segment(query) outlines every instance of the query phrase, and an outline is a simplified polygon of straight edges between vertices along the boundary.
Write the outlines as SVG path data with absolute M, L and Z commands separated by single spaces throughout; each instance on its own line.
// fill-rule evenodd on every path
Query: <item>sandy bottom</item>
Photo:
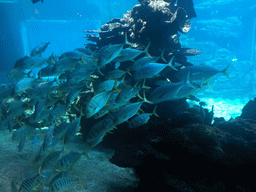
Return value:
M 90 160 L 83 156 L 79 159 L 78 163 L 74 167 L 74 171 L 73 175 L 76 177 L 80 176 L 81 180 L 85 185 L 80 184 L 80 182 L 75 183 L 70 189 L 70 191 L 87 192 L 119 191 L 122 186 L 132 185 L 136 180 L 132 169 L 126 168 L 121 168 L 112 164 L 107 160 L 113 155 L 113 151 L 103 148 L 99 146 L 87 151 L 90 158 Z M 13 180 L 18 189 L 23 180 L 27 178 L 30 175 L 36 175 L 39 165 L 34 165 L 32 162 L 39 149 L 41 143 L 42 143 L 45 131 L 37 131 L 38 145 L 32 144 L 32 140 L 28 139 L 22 152 L 18 152 L 18 143 L 11 140 L 12 133 L 6 130 L 0 132 L 1 143 L 0 141 L 0 192 L 7 192 L 11 191 L 11 181 Z M 68 145 L 67 144 L 67 149 L 72 151 L 81 152 L 84 150 L 85 146 L 82 140 L 81 136 L 77 136 L 74 142 Z M 68 152 L 64 152 L 66 155 Z

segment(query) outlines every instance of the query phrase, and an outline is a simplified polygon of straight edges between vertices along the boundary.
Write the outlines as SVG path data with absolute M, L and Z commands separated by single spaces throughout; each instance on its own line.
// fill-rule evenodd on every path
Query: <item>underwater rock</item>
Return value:
M 113 19 L 103 25 L 99 31 L 84 31 L 87 33 L 99 33 L 98 38 L 93 34 L 88 34 L 84 37 L 95 43 L 84 44 L 94 50 L 109 44 L 120 44 L 124 42 L 124 39 L 122 34 L 127 33 L 128 41 L 134 43 L 136 47 L 146 47 L 151 42 L 150 54 L 160 54 L 161 50 L 165 49 L 166 55 L 173 50 L 180 50 L 181 48 L 179 41 L 179 36 L 178 32 L 186 33 L 191 29 L 190 19 L 196 17 L 196 14 L 194 9 L 192 0 L 186 1 L 186 3 L 180 0 L 175 4 L 176 1 L 165 1 L 161 0 L 157 1 L 149 0 L 144 1 L 138 1 L 141 3 L 134 6 L 132 10 L 127 12 L 122 19 Z M 200 53 L 192 49 L 185 50 L 179 52 L 184 55 L 189 54 L 195 55 Z
M 138 189 L 142 189 L 149 185 L 153 189 L 163 185 L 169 189 L 176 190 L 182 186 L 198 192 L 199 188 L 212 189 L 212 186 L 216 186 L 216 182 L 219 183 L 219 187 L 228 191 L 232 190 L 237 192 L 237 185 L 244 189 L 255 189 L 251 177 L 246 173 L 252 169 L 254 170 L 254 163 L 256 159 L 255 151 L 256 147 L 256 121 L 248 120 L 238 118 L 228 121 L 220 121 L 211 126 L 198 123 L 187 124 L 179 128 L 172 127 L 174 123 L 163 119 L 156 124 L 148 123 L 146 129 L 132 129 L 129 133 L 121 134 L 122 142 L 117 142 L 110 147 L 115 148 L 115 154 L 110 160 L 110 162 L 122 167 L 133 167 L 140 180 Z M 200 187 L 194 184 L 208 177 L 207 183 L 202 182 Z M 172 183 L 168 178 L 174 178 L 183 184 Z M 105 141 L 108 140 L 114 140 L 113 136 L 109 139 L 107 135 Z M 166 186 L 167 179 L 170 185 Z M 185 175 L 182 170 L 187 170 Z
M 244 119 L 248 119 L 255 120 L 256 122 L 256 98 L 253 99 L 255 100 L 250 100 L 244 107 L 242 110 L 242 113 L 240 117 Z

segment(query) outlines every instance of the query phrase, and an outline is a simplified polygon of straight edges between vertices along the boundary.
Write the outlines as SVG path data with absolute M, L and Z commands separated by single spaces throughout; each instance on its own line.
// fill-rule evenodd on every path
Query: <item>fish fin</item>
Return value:
M 131 77 L 132 75 L 130 72 L 130 67 L 132 66 L 129 66 L 127 70 L 127 72 Z
M 227 71 L 230 66 L 232 62 L 228 63 L 230 64 L 221 72 L 229 79 L 230 79 L 229 75 L 228 75 Z
M 122 77 L 122 81 L 121 79 L 122 84 L 126 87 L 128 87 L 125 82 L 125 80 L 126 74 Z
M 209 78 L 206 82 L 206 87 L 210 89 L 212 92 L 213 90 L 210 86 L 209 84 L 210 80 Z
M 140 95 L 138 91 L 137 95 L 142 101 L 143 99 Z
M 100 68 L 98 68 L 98 73 L 104 76 L 104 75 L 100 70 Z
M 158 60 L 161 59 L 166 62 L 167 62 L 164 57 L 164 50 L 165 50 L 164 48 Z
M 148 52 L 148 50 L 150 46 L 150 41 L 149 43 L 145 49 L 144 52 L 147 56 L 152 58 L 152 57 Z
M 142 89 L 150 89 L 152 87 L 146 86 L 145 87 L 146 78 L 143 80 Z
M 159 116 L 156 112 L 157 104 L 154 108 L 153 113 L 155 116 L 159 117 Z
M 32 70 L 31 70 L 26 74 L 29 79 L 31 76 L 31 74 Z M 40 71 L 40 73 L 41 73 L 41 72 Z
M 83 63 L 87 64 L 87 63 L 84 59 L 84 55 L 86 54 L 82 54 L 81 59 Z
M 172 63 L 174 59 L 174 55 L 169 62 L 168 65 L 168 66 L 172 68 L 173 70 L 178 71 L 172 64 Z
M 134 45 L 134 44 L 129 42 L 127 38 L 127 32 L 125 32 L 125 43 L 126 45 L 130 45 L 132 48 Z
M 145 90 L 143 90 L 143 101 L 148 103 L 152 104 L 152 102 L 146 99 L 145 92 Z

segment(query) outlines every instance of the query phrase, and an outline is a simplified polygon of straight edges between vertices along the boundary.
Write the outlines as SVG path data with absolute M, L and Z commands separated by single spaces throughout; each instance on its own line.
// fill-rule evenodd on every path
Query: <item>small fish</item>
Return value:
M 130 66 L 130 71 L 135 71 L 137 70 L 144 65 L 148 63 L 154 63 L 158 61 L 160 59 L 164 60 L 165 61 L 166 61 L 163 56 L 164 52 L 163 50 L 161 54 L 159 57 L 143 57 L 139 59 L 132 63 L 131 68 Z
M 114 118 L 113 112 L 112 114 L 108 114 L 105 118 L 99 121 L 95 124 L 92 127 L 86 137 L 86 139 L 85 139 L 87 144 L 92 143 L 96 144 L 100 140 L 98 139 L 103 138 L 104 134 L 113 128 L 114 128 L 115 124 L 114 123 Z M 89 147 L 92 147 L 90 144 Z M 97 141 L 96 143 L 93 141 Z M 96 146 L 95 144 L 94 146 Z
M 130 44 L 127 40 L 127 35 L 125 32 L 125 43 L 123 44 L 119 44 L 109 45 L 104 47 L 99 50 L 97 54 L 94 54 L 94 58 L 97 58 L 98 60 L 98 67 L 100 68 L 111 62 L 113 60 L 118 56 L 125 44 Z
M 127 73 L 126 71 L 120 70 L 111 70 L 113 71 L 109 71 L 105 76 L 105 78 L 111 80 L 115 80 L 123 76 L 123 75 Z
M 41 82 L 42 80 L 34 78 L 24 78 L 22 79 L 16 83 L 16 84 L 14 88 L 14 93 L 17 95 L 29 89 L 30 88 L 31 88 L 35 85 Z
M 51 125 L 45 135 L 44 140 L 42 146 L 44 147 L 42 148 L 44 152 L 45 151 L 46 151 L 52 143 L 54 128 L 55 128 L 55 124 Z
M 50 43 L 51 42 L 44 43 L 43 41 L 41 44 L 37 46 L 31 51 L 30 55 L 33 56 L 39 56 L 37 55 L 41 56 L 41 55 L 45 50 Z M 43 0 L 32 0 L 33 3 L 35 3 L 39 1 L 42 1 L 43 4 Z
M 90 75 L 95 71 L 90 69 L 84 68 L 79 68 L 81 69 L 77 69 L 73 71 L 72 72 L 67 74 L 67 81 L 70 82 L 74 82 L 78 83 L 78 82 L 86 80 L 90 80 Z
M 65 191 L 69 189 L 72 184 L 76 181 L 80 181 L 77 178 L 63 177 L 62 178 L 56 179 L 52 184 L 50 187 L 50 188 L 49 192 L 56 192 Z
M 14 91 L 13 90 L 15 86 L 15 83 L 7 85 L 6 84 L 0 85 L 0 100 L 2 100 L 12 97 L 14 95 Z
M 65 114 L 68 109 L 69 108 L 65 105 L 60 105 L 56 107 L 51 111 L 51 112 L 49 116 L 49 122 L 52 122 L 56 120 L 57 119 L 61 118 L 61 116 L 65 115 Z
M 148 56 L 151 57 L 148 52 L 148 49 L 150 45 L 150 42 L 147 47 L 146 47 L 144 51 L 139 51 L 141 50 L 126 48 L 128 49 L 122 49 L 119 54 L 113 61 L 114 62 L 123 62 L 135 59 L 138 56 L 144 53 Z
M 37 175 L 35 176 L 34 176 L 24 180 L 21 184 L 18 190 L 20 192 L 29 192 L 33 190 L 34 189 L 37 182 L 38 175 Z
M 31 0 L 33 4 L 41 1 L 43 4 L 43 0 Z
M 156 105 L 152 113 L 145 113 L 137 116 L 132 119 L 131 120 L 129 123 L 128 127 L 131 128 L 135 128 L 147 123 L 150 118 L 153 115 L 157 115 L 155 116 L 159 117 L 156 112 Z
M 191 95 L 194 91 L 200 88 L 201 87 L 196 87 L 192 84 L 190 83 L 189 78 L 189 73 L 185 82 L 172 83 L 158 87 L 152 91 L 148 97 L 148 100 L 155 104 L 160 103 L 164 101 L 172 101 L 187 97 L 187 96 Z
M 55 140 L 59 140 L 64 136 L 68 129 L 70 125 L 70 123 L 61 123 L 61 124 L 55 127 L 53 134 Z
M 26 91 L 27 95 L 30 99 L 34 98 L 39 99 L 46 98 L 47 95 L 55 89 L 57 85 L 56 80 L 55 78 L 53 81 L 41 82 L 43 83 L 36 84 L 32 87 Z
M 11 79 L 15 79 L 19 80 L 26 77 L 29 77 L 32 70 L 28 72 L 27 73 L 22 71 L 23 70 L 18 69 L 15 69 L 11 70 L 11 71 L 7 73 L 7 77 Z
M 112 80 L 107 80 L 103 81 L 99 83 L 93 83 L 94 96 L 95 95 L 96 95 L 103 92 L 107 92 L 113 90 L 114 86 L 116 86 L 117 87 L 120 83 L 120 81 Z
M 70 175 L 70 171 L 68 169 L 67 171 L 63 171 L 58 173 L 57 175 L 53 177 L 49 183 L 49 187 L 50 186 L 58 179 L 64 177 L 68 177 Z
M 77 48 L 73 51 L 77 51 L 85 54 L 90 56 L 91 55 L 94 53 L 89 49 L 83 48 Z
M 45 170 L 43 171 L 39 174 L 38 175 L 37 181 L 37 185 L 41 185 L 42 186 L 46 184 L 53 172 L 53 170 L 49 169 L 50 170 Z
M 19 69 L 21 70 L 30 69 L 30 70 L 37 67 L 40 67 L 47 62 L 48 59 L 42 57 L 34 56 L 28 57 L 26 56 L 22 58 L 15 63 L 14 69 Z
M 114 45 L 109 45 L 108 47 L 104 48 L 104 50 L 99 52 L 101 52 L 101 53 L 98 58 L 98 66 L 101 67 L 102 67 L 109 63 L 113 60 L 118 56 L 122 49 L 125 44 L 116 44 Z
M 53 65 L 59 60 L 59 56 L 53 53 L 48 57 L 47 63 L 51 65 Z
M 23 152 L 22 151 L 25 145 L 26 139 L 26 135 L 24 134 L 21 139 L 18 147 L 19 152 Z
M 40 167 L 39 168 L 39 174 L 41 174 L 44 170 L 48 170 L 55 165 L 56 161 L 58 160 L 60 156 L 63 151 L 63 148 L 62 150 L 56 151 L 49 152 L 51 153 L 45 157 Z
M 145 97 L 145 91 L 144 93 L 144 100 L 139 102 L 133 103 L 125 106 L 119 110 L 115 112 L 114 113 L 114 124 L 117 125 L 118 125 L 126 121 L 130 118 L 134 116 L 138 111 L 143 103 L 145 102 L 152 103 L 148 101 Z
M 190 81 L 201 81 L 203 78 L 206 82 L 210 81 L 211 78 L 220 73 L 223 73 L 229 80 L 230 78 L 227 72 L 227 71 L 231 64 L 231 62 L 226 68 L 222 70 L 218 70 L 210 66 L 202 65 L 195 65 L 186 67 L 182 69 L 178 72 L 176 76 L 182 81 L 186 80 L 186 78 L 189 71 L 190 73 Z
M 20 141 L 23 136 L 24 134 L 25 136 L 25 131 L 26 127 L 24 126 L 21 127 L 15 131 L 13 132 L 12 139 L 14 141 Z
M 103 92 L 98 94 L 93 97 L 87 105 L 86 108 L 86 118 L 90 118 L 91 117 L 95 114 L 102 108 L 106 105 L 107 102 L 110 95 L 111 91 L 107 91 L 109 92 Z
M 81 89 L 79 88 L 75 88 L 73 89 L 72 89 L 69 93 L 66 98 L 66 105 L 69 106 L 72 104 L 75 99 L 75 97 L 76 99 L 81 91 Z
M 38 73 L 38 77 L 43 77 L 54 76 L 54 75 L 53 71 L 52 73 L 53 65 L 48 65 L 45 67 L 40 69 L 40 71 Z
M 56 164 L 55 166 L 55 170 L 59 172 L 61 171 L 72 170 L 72 168 L 74 165 L 83 155 L 82 153 L 75 152 L 71 152 L 61 158 Z
M 145 80 L 142 87 L 138 87 L 137 85 L 138 83 L 135 84 L 133 88 L 127 88 L 123 90 L 117 95 L 116 99 L 116 103 L 124 103 L 124 104 L 126 103 L 137 94 L 138 94 L 138 93 L 144 86 Z
M 53 66 L 52 71 L 55 75 L 59 75 L 67 70 L 69 70 L 73 67 L 78 64 L 78 60 L 77 59 L 66 57 L 68 58 L 64 58 L 57 61 Z
M 148 78 L 152 78 L 157 75 L 166 67 L 170 67 L 174 70 L 177 71 L 177 69 L 173 67 L 172 63 L 174 58 L 173 56 L 172 58 L 168 64 L 153 63 L 149 63 L 144 65 L 141 67 L 136 71 L 135 72 L 133 76 L 135 80 L 143 79 Z
M 83 53 L 76 51 L 69 51 L 71 52 L 66 52 L 62 54 L 59 58 L 59 59 L 66 58 L 73 58 L 78 60 L 82 58 Z
M 68 127 L 68 128 L 64 137 L 64 144 L 66 144 L 73 140 L 73 139 L 78 131 L 79 129 L 80 122 L 81 118 L 81 116 L 80 116 L 71 123 L 70 124 Z
M 38 101 L 35 106 L 35 110 L 33 116 L 34 114 L 34 118 L 35 120 L 39 118 L 42 113 L 46 100 L 47 99 L 42 99 Z
M 115 65 L 115 69 L 118 69 L 120 66 L 120 62 L 116 62 Z

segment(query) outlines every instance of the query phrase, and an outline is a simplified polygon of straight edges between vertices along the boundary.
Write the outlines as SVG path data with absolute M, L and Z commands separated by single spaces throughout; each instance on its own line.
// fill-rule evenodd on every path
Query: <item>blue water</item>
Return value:
M 223 117 L 227 120 L 239 116 L 244 105 L 252 98 L 256 97 L 256 5 L 256 0 L 194 0 L 195 9 L 197 17 L 191 19 L 192 27 L 190 31 L 186 34 L 180 34 L 180 42 L 182 47 L 189 48 L 193 48 L 201 50 L 201 54 L 196 56 L 187 56 L 188 61 L 194 65 L 205 64 L 211 66 L 222 71 L 231 61 L 232 63 L 228 71 L 230 79 L 221 74 L 218 75 L 212 79 L 210 85 L 212 90 L 205 88 L 205 91 L 199 91 L 194 95 L 206 103 L 209 111 L 214 104 L 215 108 L 214 113 L 215 117 Z M 45 0 L 34 4 L 29 0 L 0 0 L 0 84 L 6 84 L 14 81 L 6 77 L 7 72 L 13 69 L 15 62 L 22 57 L 29 55 L 31 50 L 36 46 L 42 42 L 50 42 L 50 44 L 42 56 L 47 57 L 54 53 L 59 54 L 79 48 L 84 47 L 84 43 L 89 42 L 84 38 L 86 30 L 99 30 L 102 25 L 113 18 L 122 18 L 125 13 L 133 8 L 139 2 L 136 0 L 67 0 Z M 33 148 L 30 152 L 35 154 L 36 148 L 43 139 L 42 134 L 33 139 Z M 5 142 L 1 143 L 10 146 L 13 145 L 7 142 L 11 139 L 5 135 Z M 192 101 L 188 101 L 190 106 L 199 105 Z M 102 154 L 94 154 L 100 161 Z M 119 169 L 113 168 L 116 172 L 117 178 Z M 124 171 L 123 175 L 131 175 Z M 100 186 L 97 182 L 94 186 Z M 117 69 L 120 64 L 116 64 Z M 98 176 L 96 171 L 94 175 Z

